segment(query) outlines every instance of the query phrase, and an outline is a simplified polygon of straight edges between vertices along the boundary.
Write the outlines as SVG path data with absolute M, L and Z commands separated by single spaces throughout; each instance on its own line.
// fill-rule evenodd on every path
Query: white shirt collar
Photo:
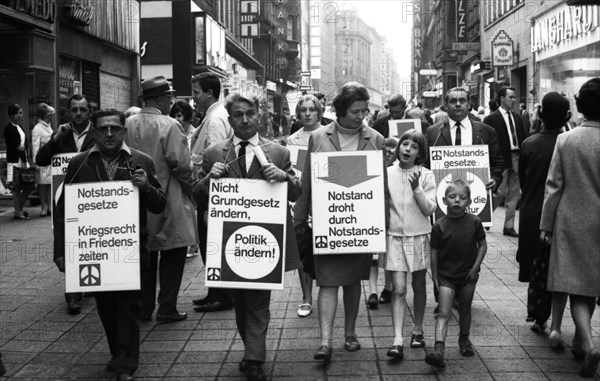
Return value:
M 449 119 L 450 126 L 451 130 L 456 128 L 456 123 L 460 123 L 462 128 L 464 129 L 469 128 L 471 127 L 471 123 L 469 117 L 468 119 L 468 116 L 462 120 L 458 122 L 451 119 Z
M 254 146 L 258 146 L 259 144 L 259 135 L 257 132 L 254 136 L 247 140 L 250 144 Z M 233 140 L 234 145 L 237 147 L 242 140 L 242 139 L 234 135 Z

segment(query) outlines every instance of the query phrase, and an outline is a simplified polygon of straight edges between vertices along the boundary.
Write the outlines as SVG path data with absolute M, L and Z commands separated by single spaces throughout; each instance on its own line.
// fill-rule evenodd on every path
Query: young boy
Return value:
M 425 359 L 426 363 L 439 368 L 445 368 L 444 358 L 445 340 L 447 333 L 448 320 L 451 316 L 452 305 L 456 295 L 458 301 L 459 323 L 460 330 L 459 337 L 460 352 L 462 356 L 473 356 L 474 352 L 469 337 L 471 322 L 471 306 L 481 265 L 487 250 L 487 246 L 484 229 L 481 221 L 477 216 L 467 213 L 466 208 L 471 204 L 471 193 L 469 185 L 464 180 L 455 180 L 448 183 L 443 201 L 447 208 L 447 215 L 439 219 L 433 226 L 430 240 L 431 250 L 431 266 L 433 282 L 439 289 L 439 311 L 437 317 L 435 331 L 435 350 L 427 355 Z

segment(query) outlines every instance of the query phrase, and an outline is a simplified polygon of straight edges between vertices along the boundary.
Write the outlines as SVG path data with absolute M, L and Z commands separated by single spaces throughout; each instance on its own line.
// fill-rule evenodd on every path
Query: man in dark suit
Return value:
M 476 145 L 488 145 L 491 178 L 486 184 L 486 188 L 495 191 L 502 181 L 503 162 L 496 133 L 494 129 L 482 123 L 474 121 L 469 118 L 469 103 L 470 95 L 468 91 L 461 87 L 456 87 L 451 89 L 446 93 L 445 98 L 448 116 L 448 120 L 435 124 L 427 129 L 426 134 L 426 139 L 429 146 Z M 460 134 L 456 133 L 460 127 Z
M 407 103 L 405 99 L 401 94 L 398 93 L 391 96 L 387 101 L 388 109 L 389 114 L 383 117 L 379 117 L 373 124 L 372 128 L 379 132 L 385 138 L 389 137 L 389 120 L 410 119 L 415 119 L 413 118 L 405 118 L 405 112 L 407 107 Z M 428 122 L 421 118 L 422 131 L 426 131 L 426 130 L 430 125 Z
M 165 195 L 154 175 L 155 171 L 152 159 L 144 153 L 128 147 L 123 141 L 126 134 L 124 113 L 113 109 L 99 110 L 95 115 L 95 122 L 90 132 L 97 143 L 89 150 L 73 158 L 69 165 L 65 179 L 65 184 L 125 180 L 129 180 L 139 188 L 140 254 L 141 270 L 145 272 L 148 262 L 148 252 L 145 245 L 148 233 L 146 225 L 148 210 L 153 213 L 159 213 L 165 208 L 166 200 Z M 116 373 L 118 381 L 134 380 L 132 376 L 138 366 L 139 360 L 140 331 L 136 318 L 139 296 L 139 291 L 111 291 L 109 292 L 95 292 L 98 314 L 104 327 L 112 358 L 107 365 L 107 369 Z M 54 252 L 54 260 L 60 272 L 65 271 L 65 236 L 64 211 L 65 205 L 64 192 L 58 201 L 55 215 L 58 216 L 55 230 L 59 239 Z
M 209 193 L 208 188 L 211 178 L 217 179 L 222 177 L 260 179 L 276 182 L 288 182 L 288 200 L 294 202 L 299 198 L 302 192 L 300 182 L 292 168 L 289 151 L 284 147 L 264 139 L 258 135 L 259 117 L 256 103 L 238 94 L 234 94 L 226 100 L 226 108 L 229 114 L 229 121 L 235 135 L 230 139 L 213 144 L 205 151 L 201 168 L 201 180 L 194 186 L 194 193 L 197 200 L 202 192 Z M 240 371 L 246 371 L 248 381 L 267 380 L 261 364 L 266 360 L 266 337 L 270 316 L 269 309 L 271 290 L 234 289 L 232 293 L 236 317 L 237 328 L 245 346 L 245 355 L 239 365 Z M 289 271 L 301 267 L 291 216 L 288 209 L 287 222 L 285 271 Z M 254 153 L 254 147 L 261 147 L 269 163 L 262 166 Z
M 49 141 L 39 150 L 35 160 L 36 164 L 40 166 L 46 166 L 51 165 L 52 157 L 57 154 L 83 152 L 93 147 L 95 143 L 93 134 L 91 132 L 92 124 L 90 120 L 91 114 L 91 107 L 87 99 L 82 94 L 75 94 L 69 98 L 67 104 L 70 118 L 70 122 L 60 125 Z M 81 309 L 79 304 L 82 298 L 83 293 L 65 293 L 68 313 L 74 315 L 79 314 Z M 56 229 L 53 231 L 56 252 L 57 233 Z M 63 221 L 58 221 L 56 214 L 53 218 L 54 226 Z
M 518 237 L 518 234 L 514 228 L 514 222 L 516 209 L 520 194 L 518 171 L 519 164 L 520 148 L 524 140 L 527 136 L 521 117 L 515 112 L 512 109 L 516 99 L 514 88 L 504 86 L 498 90 L 497 97 L 497 101 L 500 105 L 499 109 L 489 115 L 484 119 L 484 123 L 494 128 L 497 134 L 505 170 L 503 174 L 503 181 L 500 191 L 505 197 L 506 214 L 504 224 L 503 234 L 509 236 Z

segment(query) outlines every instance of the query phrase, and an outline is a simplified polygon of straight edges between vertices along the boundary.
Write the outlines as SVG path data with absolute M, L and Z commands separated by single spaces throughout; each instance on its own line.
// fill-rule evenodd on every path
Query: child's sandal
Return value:
M 411 348 L 421 348 L 425 347 L 425 342 L 423 334 L 417 334 L 419 335 L 413 334 L 411 338 L 411 345 L 410 343 Z
M 460 346 L 460 354 L 464 357 L 470 357 L 474 356 L 474 350 L 471 343 L 470 344 L 470 340 L 467 344 L 463 345 Z

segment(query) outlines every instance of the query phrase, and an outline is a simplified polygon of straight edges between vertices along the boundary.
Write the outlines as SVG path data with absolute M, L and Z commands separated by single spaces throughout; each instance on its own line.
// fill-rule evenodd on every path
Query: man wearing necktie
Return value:
M 214 144 L 207 148 L 204 154 L 198 182 L 194 185 L 194 194 L 197 200 L 209 193 L 210 178 L 217 179 L 223 177 L 267 180 L 271 182 L 288 182 L 288 200 L 294 202 L 299 198 L 302 192 L 300 181 L 292 168 L 289 149 L 258 136 L 259 116 L 256 102 L 237 94 L 233 94 L 227 98 L 225 107 L 229 115 L 229 121 L 234 133 L 233 137 Z M 266 358 L 266 337 L 270 316 L 269 309 L 271 290 L 262 290 L 234 289 L 232 293 L 238 330 L 245 347 L 245 354 L 239 365 L 240 371 L 246 372 L 247 380 L 251 381 L 266 380 L 266 376 L 261 367 Z M 287 218 L 285 272 L 302 267 L 299 255 L 290 212 L 288 209 Z M 254 147 L 260 147 L 268 163 L 261 165 L 254 152 Z
M 505 203 L 506 211 L 503 234 L 514 237 L 518 237 L 518 234 L 514 228 L 514 224 L 516 209 L 520 194 L 520 189 L 518 172 L 520 148 L 526 136 L 521 117 L 515 112 L 512 109 L 516 99 L 514 88 L 505 86 L 498 90 L 497 97 L 500 108 L 486 117 L 483 122 L 494 128 L 497 134 L 501 152 L 504 162 L 504 168 L 503 179 L 500 191 L 505 197 Z

